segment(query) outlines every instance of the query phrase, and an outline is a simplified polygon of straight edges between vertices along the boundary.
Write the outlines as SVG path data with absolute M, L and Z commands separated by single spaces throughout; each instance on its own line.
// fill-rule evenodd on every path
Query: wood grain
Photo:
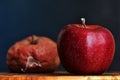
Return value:
M 113 72 L 105 73 L 101 75 L 76 75 L 65 72 L 58 72 L 46 74 L 42 74 L 38 73 L 40 74 L 34 74 L 32 73 L 30 74 L 31 73 L 27 74 L 23 73 L 25 74 L 20 73 L 22 74 L 18 73 L 2 73 L 4 72 L 0 73 L 0 80 L 120 80 L 120 73 L 118 72 Z

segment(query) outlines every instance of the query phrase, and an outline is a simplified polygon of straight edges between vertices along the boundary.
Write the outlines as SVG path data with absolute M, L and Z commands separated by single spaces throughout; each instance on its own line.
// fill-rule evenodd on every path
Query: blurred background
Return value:
M 51 38 L 56 41 L 57 41 L 57 37 L 60 31 L 65 25 L 73 23 L 81 23 L 80 19 L 81 17 L 85 17 L 87 22 L 85 23 L 88 24 L 97 24 L 105 27 L 109 29 L 110 29 L 114 36 L 116 43 L 116 49 L 114 59 L 108 71 L 120 71 L 120 25 L 120 0 L 0 0 L 0 71 L 4 71 L 2 72 L 8 71 L 8 69 L 6 63 L 6 55 L 7 51 L 9 48 L 13 43 L 26 37 L 33 34 L 37 35 L 46 36 Z M 59 70 L 64 70 L 62 66 L 61 67 L 60 65 Z

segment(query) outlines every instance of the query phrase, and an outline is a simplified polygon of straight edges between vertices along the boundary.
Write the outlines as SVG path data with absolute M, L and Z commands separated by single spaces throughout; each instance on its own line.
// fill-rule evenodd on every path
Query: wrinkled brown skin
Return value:
M 8 68 L 9 68 L 11 72 L 24 72 L 20 69 L 25 69 L 27 61 L 28 56 L 32 56 L 35 60 L 40 62 L 41 66 L 41 67 L 34 65 L 31 67 L 26 67 L 28 68 L 24 71 L 26 72 L 30 72 L 45 73 L 51 72 L 55 71 L 58 67 L 60 63 L 59 56 L 58 58 L 57 46 L 55 42 L 50 39 L 46 37 L 42 37 L 33 35 L 34 36 L 30 36 L 22 40 L 17 42 L 9 48 L 7 55 L 7 62 Z

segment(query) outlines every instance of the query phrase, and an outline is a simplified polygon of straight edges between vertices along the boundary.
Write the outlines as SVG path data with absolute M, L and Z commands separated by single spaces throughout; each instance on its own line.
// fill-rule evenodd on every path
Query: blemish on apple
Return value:
M 33 66 L 35 66 L 42 67 L 42 63 L 41 65 L 40 61 L 35 60 L 32 56 L 28 56 L 27 59 L 25 69 L 21 68 L 21 71 L 26 72 L 27 69 Z

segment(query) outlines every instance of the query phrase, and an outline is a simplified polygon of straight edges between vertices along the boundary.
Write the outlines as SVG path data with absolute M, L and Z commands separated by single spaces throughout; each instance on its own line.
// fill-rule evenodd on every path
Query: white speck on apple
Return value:
M 42 66 L 39 61 L 35 60 L 32 56 L 28 56 L 25 69 L 21 68 L 22 73 L 23 72 L 27 72 L 25 71 L 29 68 L 27 67 L 32 67 L 33 65 L 37 66 L 42 67 Z

